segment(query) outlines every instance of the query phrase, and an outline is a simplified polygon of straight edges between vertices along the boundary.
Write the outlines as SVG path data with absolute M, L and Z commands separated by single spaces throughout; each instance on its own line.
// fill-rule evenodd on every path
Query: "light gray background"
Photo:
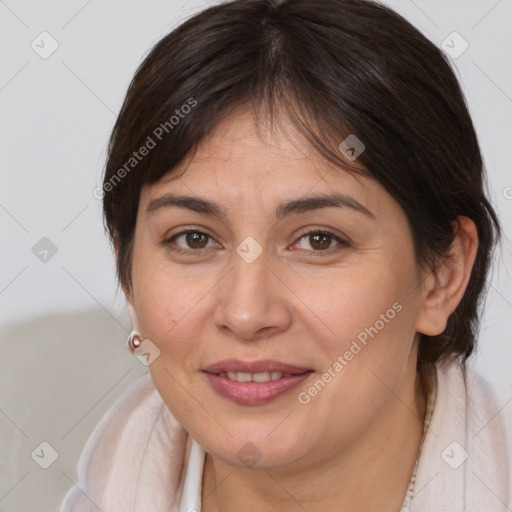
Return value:
M 0 512 L 55 510 L 76 477 L 76 462 L 84 442 L 105 411 L 146 368 L 125 349 L 125 338 L 131 327 L 123 296 L 116 292 L 113 258 L 102 228 L 101 204 L 92 194 L 101 181 L 107 139 L 134 71 L 150 47 L 185 18 L 208 4 L 203 1 L 40 1 L 0 0 L 0 128 L 1 152 L 0 223 L 3 243 L 0 253 L 0 352 Z M 511 33 L 512 0 L 400 0 L 385 2 L 396 9 L 439 46 L 455 30 L 470 44 L 467 50 L 452 62 L 464 91 L 476 127 L 489 175 L 490 197 L 504 224 L 506 239 L 497 255 L 475 364 L 496 390 L 500 407 L 512 407 L 511 344 L 512 313 L 511 246 L 509 239 L 512 228 L 512 102 Z M 42 59 L 30 46 L 43 30 L 49 32 L 60 46 L 48 59 Z M 45 440 L 58 452 L 58 459 L 44 471 L 30 455 Z M 42 263 L 31 250 L 42 237 L 50 238 L 58 253 Z

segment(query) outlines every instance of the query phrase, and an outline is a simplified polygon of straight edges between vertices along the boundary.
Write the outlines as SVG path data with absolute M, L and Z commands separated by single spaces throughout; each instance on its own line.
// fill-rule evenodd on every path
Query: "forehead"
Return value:
M 251 111 L 239 109 L 225 118 L 212 130 L 211 134 L 198 145 L 197 150 L 176 169 L 181 175 L 181 170 L 186 170 L 187 177 L 200 172 L 206 178 L 205 167 L 209 170 L 208 177 L 214 177 L 216 173 L 221 174 L 232 171 L 240 178 L 257 181 L 267 173 L 272 174 L 277 180 L 278 174 L 283 175 L 304 174 L 304 170 L 309 170 L 319 176 L 325 173 L 326 162 L 307 144 L 291 123 L 282 115 L 272 127 L 267 124 L 258 124 Z M 168 179 L 172 181 L 172 174 Z
M 224 118 L 190 156 L 158 182 L 144 188 L 140 202 L 147 204 L 162 194 L 172 192 L 194 196 L 214 198 L 216 202 L 242 208 L 258 202 L 261 208 L 266 204 L 274 205 L 286 198 L 297 198 L 313 195 L 342 194 L 353 198 L 362 205 L 371 204 L 373 210 L 385 207 L 385 202 L 392 199 L 376 180 L 349 171 L 330 162 L 312 147 L 285 117 L 281 117 L 278 124 L 274 124 L 272 129 L 262 125 L 256 126 L 255 120 L 250 111 L 239 110 Z M 357 165 L 357 161 L 350 164 Z

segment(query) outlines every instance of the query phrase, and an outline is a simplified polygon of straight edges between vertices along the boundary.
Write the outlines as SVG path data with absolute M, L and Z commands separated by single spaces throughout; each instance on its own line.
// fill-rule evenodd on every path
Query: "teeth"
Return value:
M 235 381 L 242 382 L 267 382 L 271 380 L 276 380 L 285 377 L 290 377 L 292 374 L 284 374 L 280 372 L 276 371 L 270 372 L 261 372 L 257 373 L 239 372 L 221 372 L 219 376 Z
M 246 372 L 228 372 L 227 374 L 229 379 L 231 380 L 235 380 L 241 382 L 249 382 L 253 379 L 252 378 L 251 374 Z
M 271 374 L 268 372 L 259 372 L 261 373 L 256 373 L 252 374 L 252 379 L 250 379 L 254 382 L 266 382 L 270 380 L 271 380 Z

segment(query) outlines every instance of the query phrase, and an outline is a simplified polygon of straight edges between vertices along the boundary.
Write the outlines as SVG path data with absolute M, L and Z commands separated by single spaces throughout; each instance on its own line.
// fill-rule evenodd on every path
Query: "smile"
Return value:
M 251 362 L 245 362 L 237 360 L 226 360 L 207 367 L 203 371 L 212 389 L 221 396 L 239 404 L 250 405 L 260 405 L 265 404 L 281 396 L 295 388 L 312 374 L 313 370 L 270 360 Z
M 267 382 L 271 380 L 275 380 L 279 379 L 283 377 L 291 377 L 291 373 L 284 374 L 281 372 L 275 371 L 270 372 L 260 372 L 256 373 L 242 372 L 221 372 L 218 376 L 226 377 L 231 380 L 241 382 Z

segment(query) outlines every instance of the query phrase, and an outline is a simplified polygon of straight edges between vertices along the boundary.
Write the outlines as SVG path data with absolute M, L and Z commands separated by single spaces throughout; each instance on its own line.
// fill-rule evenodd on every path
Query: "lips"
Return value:
M 231 359 L 218 362 L 208 366 L 203 370 L 213 390 L 222 396 L 238 404 L 253 405 L 262 405 L 286 393 L 296 387 L 314 372 L 309 368 L 297 366 L 273 360 L 263 360 L 250 362 Z

